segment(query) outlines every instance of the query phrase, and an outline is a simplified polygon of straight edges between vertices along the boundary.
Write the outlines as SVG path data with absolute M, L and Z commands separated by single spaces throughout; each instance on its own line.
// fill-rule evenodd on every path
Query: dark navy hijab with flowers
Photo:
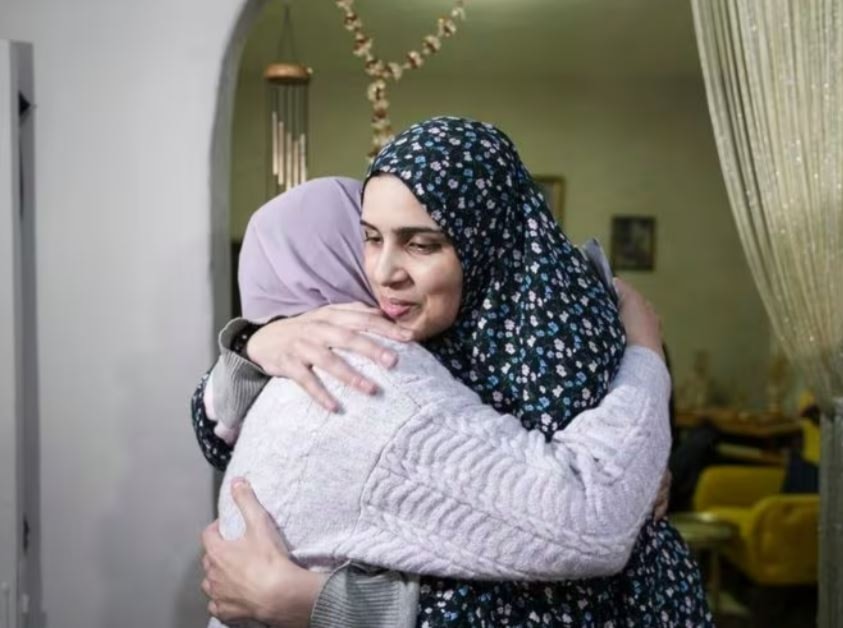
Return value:
M 462 306 L 454 326 L 425 344 L 454 375 L 478 393 L 486 403 L 520 418 L 525 428 L 541 430 L 548 439 L 581 412 L 599 404 L 619 366 L 626 341 L 614 301 L 582 256 L 563 234 L 508 137 L 492 125 L 454 117 L 439 117 L 414 125 L 395 138 L 375 158 L 367 178 L 388 173 L 401 179 L 453 242 L 464 271 Z

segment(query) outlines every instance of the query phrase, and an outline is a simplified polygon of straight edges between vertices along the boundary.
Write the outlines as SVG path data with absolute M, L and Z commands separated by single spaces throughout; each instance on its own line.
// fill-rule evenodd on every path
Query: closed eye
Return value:
M 382 239 L 380 235 L 376 232 L 366 230 L 363 234 L 363 239 L 364 243 L 380 243 Z
M 414 242 L 412 241 L 408 243 L 407 247 L 410 251 L 422 254 L 428 254 L 433 253 L 441 249 L 442 245 L 437 243 Z

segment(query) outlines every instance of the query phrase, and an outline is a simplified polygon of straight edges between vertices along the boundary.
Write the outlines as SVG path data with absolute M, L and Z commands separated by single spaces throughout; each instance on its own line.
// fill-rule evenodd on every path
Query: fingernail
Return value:
M 232 480 L 232 488 L 238 490 L 244 487 L 248 484 L 247 483 L 245 479 L 241 477 L 237 477 Z
M 397 355 L 393 353 L 388 351 L 384 351 L 381 355 L 380 360 L 385 367 L 390 368 L 394 366 L 397 362 Z

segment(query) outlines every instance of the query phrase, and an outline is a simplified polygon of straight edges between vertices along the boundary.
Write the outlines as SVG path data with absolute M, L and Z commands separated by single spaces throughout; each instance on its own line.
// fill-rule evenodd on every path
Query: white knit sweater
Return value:
M 581 414 L 548 444 L 538 431 L 527 432 L 513 416 L 498 414 L 458 381 L 427 351 L 415 344 L 387 343 L 399 356 L 398 365 L 389 372 L 356 355 L 344 354 L 352 366 L 378 383 L 382 392 L 373 398 L 344 387 L 328 376 L 322 379 L 343 405 L 343 412 L 333 415 L 315 404 L 294 382 L 272 379 L 249 411 L 224 480 L 219 501 L 220 531 L 226 539 L 241 536 L 244 522 L 230 495 L 231 478 L 248 477 L 259 499 L 278 524 L 295 560 L 309 568 L 330 569 L 350 560 L 408 572 L 463 578 L 549 580 L 616 574 L 625 565 L 643 521 L 650 512 L 667 459 L 670 442 L 667 405 L 670 383 L 665 365 L 653 351 L 639 347 L 627 348 L 619 374 L 599 407 Z

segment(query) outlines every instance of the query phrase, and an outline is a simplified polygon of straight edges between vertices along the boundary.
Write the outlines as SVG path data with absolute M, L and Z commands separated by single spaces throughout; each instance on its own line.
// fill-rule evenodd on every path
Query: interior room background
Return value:
M 763 410 L 771 352 L 769 328 L 738 239 L 721 174 L 709 116 L 689 5 L 683 2 L 649 1 L 622 5 L 602 3 L 480 0 L 467 3 L 468 19 L 426 64 L 389 87 L 390 112 L 395 130 L 432 115 L 461 115 L 495 123 L 511 136 L 533 174 L 565 177 L 564 230 L 575 243 L 597 236 L 608 253 L 612 215 L 644 215 L 656 218 L 655 270 L 619 273 L 651 298 L 662 317 L 677 387 L 690 378 L 696 354 L 707 352 L 714 401 Z M 342 175 L 360 178 L 365 174 L 370 112 L 361 60 L 350 53 L 352 39 L 332 2 L 290 1 L 298 60 L 314 69 L 310 90 L 310 176 Z M 237 85 L 232 136 L 231 237 L 239 241 L 252 212 L 266 200 L 269 145 L 265 66 L 277 57 L 284 3 L 272 0 L 257 20 L 244 49 Z M 355 4 L 380 56 L 399 59 L 432 28 L 436 16 L 447 13 L 451 2 L 395 3 L 361 0 Z

